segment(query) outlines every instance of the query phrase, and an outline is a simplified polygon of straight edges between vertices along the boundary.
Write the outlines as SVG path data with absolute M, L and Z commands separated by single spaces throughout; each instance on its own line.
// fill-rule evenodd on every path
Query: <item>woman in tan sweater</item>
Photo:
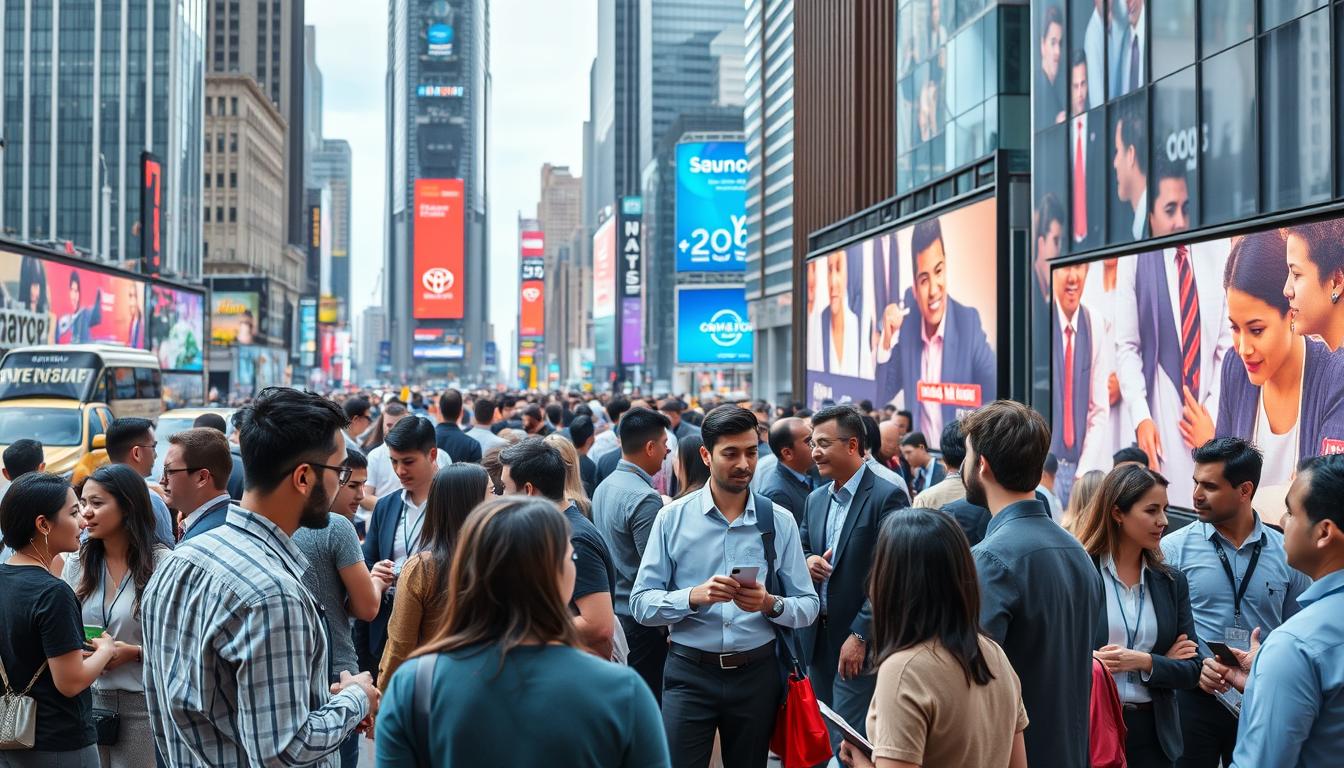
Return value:
M 454 548 L 460 531 L 469 513 L 486 498 L 489 477 L 485 469 L 476 464 L 454 463 L 438 471 L 430 487 L 421 537 L 420 552 L 406 561 L 399 577 L 392 611 L 387 628 L 388 639 L 379 668 L 378 682 L 383 691 L 397 668 L 420 646 L 436 635 L 447 613 L 449 595 L 448 578 Z

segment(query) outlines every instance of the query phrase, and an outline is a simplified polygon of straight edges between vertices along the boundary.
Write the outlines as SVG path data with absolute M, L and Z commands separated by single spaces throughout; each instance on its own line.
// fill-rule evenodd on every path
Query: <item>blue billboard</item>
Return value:
M 753 359 L 753 328 L 748 318 L 744 286 L 680 288 L 677 294 L 677 364 L 716 363 L 751 363 Z
M 682 143 L 677 146 L 675 226 L 676 270 L 680 272 L 741 272 L 745 270 L 747 238 L 746 229 L 746 191 L 748 179 L 748 163 L 743 142 L 736 141 Z

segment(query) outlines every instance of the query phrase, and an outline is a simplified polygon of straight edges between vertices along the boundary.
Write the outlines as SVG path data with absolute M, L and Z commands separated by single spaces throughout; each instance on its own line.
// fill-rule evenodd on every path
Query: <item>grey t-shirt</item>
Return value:
M 310 567 L 303 575 L 303 581 L 324 611 L 329 633 L 332 679 L 338 678 L 341 671 L 358 672 L 358 663 L 352 635 L 353 621 L 346 608 L 347 593 L 339 570 L 364 560 L 357 534 L 351 522 L 340 514 L 330 513 L 328 526 L 320 530 L 301 528 L 291 538 L 308 559 Z

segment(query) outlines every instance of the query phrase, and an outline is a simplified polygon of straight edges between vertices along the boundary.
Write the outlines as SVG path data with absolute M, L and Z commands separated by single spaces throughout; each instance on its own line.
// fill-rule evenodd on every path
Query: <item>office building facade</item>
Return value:
M 571 289 L 580 278 L 578 272 L 581 268 L 570 249 L 575 232 L 581 227 L 583 180 L 573 175 L 568 166 L 554 166 L 548 163 L 542 166 L 540 194 L 537 210 L 538 223 L 544 236 L 545 291 L 546 297 L 544 346 L 548 367 L 551 362 L 558 364 L 561 381 L 568 376 L 569 363 L 567 350 L 572 341 L 580 336 L 582 315 L 578 298 Z
M 201 274 L 201 184 L 205 0 L 186 0 L 114 5 L 94 2 L 28 3 L 11 1 L 0 5 L 0 137 L 4 143 L 0 151 L 0 230 L 17 238 L 63 246 L 68 241 L 77 251 L 102 260 L 137 268 L 141 254 L 143 153 L 150 153 L 160 165 L 160 272 L 190 279 Z
M 328 228 L 330 240 L 329 281 L 330 293 L 339 303 L 346 323 L 350 320 L 352 288 L 350 263 L 352 156 L 350 144 L 346 140 L 322 138 L 317 150 L 310 155 L 311 185 L 328 190 Z

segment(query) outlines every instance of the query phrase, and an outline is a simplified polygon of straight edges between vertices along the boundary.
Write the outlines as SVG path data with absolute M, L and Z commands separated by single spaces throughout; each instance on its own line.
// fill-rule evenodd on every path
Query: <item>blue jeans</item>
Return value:
M 360 741 L 363 737 L 363 734 L 356 732 L 350 735 L 343 743 L 339 751 L 341 760 L 340 761 L 341 768 L 356 768 L 359 762 L 360 746 Z

